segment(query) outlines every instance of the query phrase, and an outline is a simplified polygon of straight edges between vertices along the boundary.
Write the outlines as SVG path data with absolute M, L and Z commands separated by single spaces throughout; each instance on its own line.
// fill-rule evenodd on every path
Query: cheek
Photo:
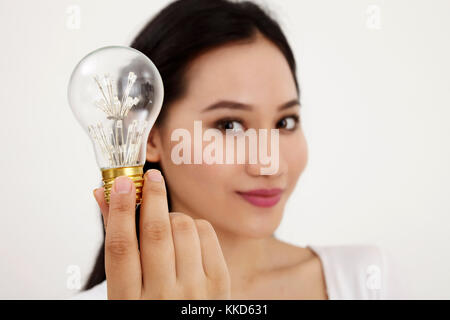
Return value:
M 281 153 L 285 162 L 287 169 L 289 179 L 291 182 L 291 184 L 295 184 L 301 174 L 304 170 L 306 166 L 308 159 L 308 152 L 307 143 L 303 133 L 299 133 L 301 134 L 293 135 L 284 140 L 281 146 Z
M 195 185 L 197 189 L 202 189 L 198 192 L 204 195 L 204 189 L 210 191 L 207 193 L 215 192 L 215 189 L 220 189 L 219 193 L 226 187 L 226 183 L 235 170 L 235 166 L 222 164 L 206 164 L 204 157 L 201 164 L 194 164 L 194 142 L 185 145 L 187 149 L 190 149 L 190 163 L 176 165 L 172 158 L 172 150 L 175 150 L 175 146 L 181 143 L 178 141 L 170 141 L 169 136 L 160 150 L 163 150 L 162 161 L 165 171 L 173 177 L 176 182 L 176 185 L 182 185 L 186 186 L 186 181 L 189 181 L 188 185 Z M 201 154 L 203 155 L 205 148 L 210 142 L 203 141 Z M 189 128 L 188 130 L 191 137 L 194 138 L 194 132 Z
M 200 193 L 204 196 L 204 191 L 207 190 L 209 194 L 216 192 L 221 193 L 226 189 L 227 183 L 233 175 L 233 166 L 227 165 L 215 165 L 199 164 L 195 165 L 193 164 L 189 165 L 172 165 L 174 166 L 171 171 L 176 171 L 179 177 L 187 178 L 192 180 L 195 184 L 196 188 L 201 189 Z
M 204 218 L 210 218 L 208 215 L 212 212 L 217 212 L 218 208 L 226 207 L 223 204 L 233 178 L 236 174 L 237 169 L 235 165 L 214 164 L 210 165 L 206 164 L 183 164 L 177 165 L 172 161 L 170 149 L 165 149 L 169 151 L 164 152 L 162 163 L 163 168 L 166 178 L 166 182 L 170 188 L 171 194 L 175 195 L 172 199 L 179 202 L 181 206 Z

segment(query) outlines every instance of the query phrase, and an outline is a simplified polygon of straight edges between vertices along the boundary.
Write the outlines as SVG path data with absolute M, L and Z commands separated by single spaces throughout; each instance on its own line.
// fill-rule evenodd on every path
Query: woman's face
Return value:
M 246 44 L 230 44 L 207 52 L 197 58 L 191 63 L 187 73 L 187 91 L 184 97 L 171 105 L 163 123 L 152 130 L 151 141 L 147 151 L 147 161 L 160 161 L 172 202 L 172 211 L 184 212 L 195 218 L 203 218 L 211 222 L 217 231 L 256 238 L 270 236 L 279 225 L 286 202 L 307 162 L 307 146 L 300 124 L 295 121 L 299 114 L 299 105 L 294 103 L 289 107 L 279 110 L 280 106 L 298 98 L 294 80 L 286 59 L 276 46 L 260 35 L 254 42 Z M 279 129 L 279 158 L 278 171 L 269 175 L 262 173 L 261 169 L 271 166 L 262 164 L 258 157 L 256 163 L 248 163 L 248 147 L 245 164 L 237 163 L 236 153 L 232 164 L 206 164 L 204 158 L 201 164 L 194 164 L 194 121 L 201 121 L 203 133 L 209 128 L 215 128 L 221 131 L 224 139 L 223 156 L 227 151 L 224 129 L 233 129 L 234 133 L 251 128 L 268 130 L 268 141 L 270 145 L 270 129 Z M 174 131 L 181 128 L 189 131 L 191 139 L 191 164 L 175 164 L 172 158 L 172 150 L 182 140 L 171 141 L 171 136 Z M 257 189 L 274 189 L 282 189 L 281 196 L 276 204 L 260 198 L 245 197 L 239 193 Z M 250 105 L 244 108 L 224 106 L 206 110 L 209 106 L 223 100 Z M 203 150 L 212 142 L 203 140 Z

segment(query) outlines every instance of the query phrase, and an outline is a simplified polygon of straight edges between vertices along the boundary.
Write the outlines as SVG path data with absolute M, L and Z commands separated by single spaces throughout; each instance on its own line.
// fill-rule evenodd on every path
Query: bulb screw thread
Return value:
M 122 167 L 118 168 L 102 169 L 102 174 L 104 186 L 104 193 L 106 202 L 109 203 L 110 199 L 111 190 L 115 178 L 121 176 L 128 176 L 134 182 L 136 190 L 136 205 L 141 204 L 143 181 L 143 166 L 133 166 L 129 167 Z

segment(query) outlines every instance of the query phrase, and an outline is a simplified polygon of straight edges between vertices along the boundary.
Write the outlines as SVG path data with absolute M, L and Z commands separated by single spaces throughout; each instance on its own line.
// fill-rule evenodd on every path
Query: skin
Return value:
M 274 238 L 273 234 L 280 223 L 286 203 L 307 163 L 307 145 L 300 123 L 295 122 L 294 117 L 300 113 L 299 103 L 280 111 L 279 106 L 298 97 L 294 80 L 286 59 L 276 46 L 258 33 L 252 42 L 228 44 L 206 52 L 191 62 L 186 74 L 187 90 L 183 98 L 172 104 L 163 123 L 153 128 L 148 141 L 147 160 L 160 163 L 164 173 L 164 180 L 158 188 L 153 188 L 158 182 L 144 181 L 141 227 L 141 253 L 139 257 L 133 224 L 134 218 L 133 191 L 125 196 L 112 193 L 110 207 L 103 201 L 103 188 L 94 193 L 104 216 L 109 221 L 106 227 L 106 268 L 109 298 L 161 298 L 254 299 L 327 299 L 322 266 L 319 257 L 308 248 L 294 246 Z M 184 128 L 194 137 L 194 120 L 202 120 L 204 130 L 208 128 L 243 130 L 250 128 L 279 129 L 279 169 L 274 175 L 261 175 L 262 164 L 174 164 L 171 158 L 172 148 L 180 142 L 171 141 L 171 134 L 175 129 Z M 265 208 L 254 206 L 235 192 L 261 188 L 283 188 L 281 200 L 273 207 Z M 251 105 L 251 110 L 223 108 L 205 111 L 207 107 L 220 100 L 227 100 Z M 174 216 L 168 214 L 163 184 L 171 193 L 173 211 L 182 213 Z M 114 215 L 128 217 L 127 223 L 122 222 L 109 226 Z M 115 249 L 114 238 L 121 249 Z M 125 234 L 128 240 L 122 241 L 120 237 Z M 152 287 L 151 293 L 141 289 Z

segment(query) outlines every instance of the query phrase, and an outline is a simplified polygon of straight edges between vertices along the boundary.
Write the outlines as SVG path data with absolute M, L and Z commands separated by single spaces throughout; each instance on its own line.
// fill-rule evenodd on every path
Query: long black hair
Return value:
M 251 42 L 259 32 L 278 47 L 287 60 L 294 79 L 298 95 L 300 95 L 296 72 L 296 64 L 294 56 L 286 38 L 278 23 L 270 15 L 267 8 L 263 8 L 250 1 L 212 0 L 177 0 L 165 7 L 149 21 L 132 42 L 130 46 L 140 51 L 150 58 L 160 72 L 164 85 L 164 100 L 162 110 L 154 126 L 160 125 L 164 120 L 167 109 L 173 102 L 183 97 L 186 88 L 185 73 L 188 64 L 195 58 L 206 51 L 231 42 Z M 103 241 L 93 269 L 84 289 L 89 289 L 105 280 L 104 245 Z M 151 168 L 155 168 L 162 171 L 159 163 L 146 162 L 144 166 L 144 172 Z M 139 226 L 139 205 L 136 211 L 136 226 Z M 169 190 L 167 190 L 169 210 L 171 210 L 171 204 Z

